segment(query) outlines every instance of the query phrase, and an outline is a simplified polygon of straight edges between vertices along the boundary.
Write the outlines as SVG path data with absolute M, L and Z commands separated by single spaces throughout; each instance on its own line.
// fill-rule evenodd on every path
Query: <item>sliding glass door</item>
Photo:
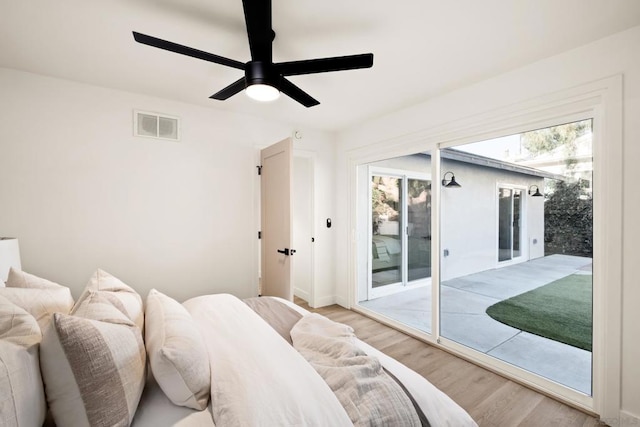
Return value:
M 523 199 L 522 195 L 523 191 L 519 189 L 499 186 L 498 191 L 498 201 L 499 205 L 498 210 L 498 261 L 501 262 L 511 261 L 520 257 L 522 253 L 521 246 L 522 217 L 523 211 L 522 207 Z
M 371 245 L 370 262 L 369 299 L 391 294 L 405 289 L 409 286 L 419 286 L 431 277 L 431 182 L 426 175 L 421 176 L 406 170 L 394 170 L 371 167 L 370 172 L 370 241 Z

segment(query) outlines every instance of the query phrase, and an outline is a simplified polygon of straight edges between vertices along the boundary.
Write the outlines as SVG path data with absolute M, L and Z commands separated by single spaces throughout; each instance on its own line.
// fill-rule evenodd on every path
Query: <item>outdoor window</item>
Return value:
M 446 339 L 471 351 L 501 360 L 590 396 L 592 392 L 592 353 L 593 169 L 591 119 L 483 141 L 440 149 L 438 171 L 446 180 L 432 180 L 436 163 L 429 152 L 397 157 L 364 165 L 359 168 L 359 236 L 366 253 L 360 253 L 358 299 L 360 306 L 420 331 Z M 432 260 L 439 260 L 436 289 L 432 287 Z M 434 208 L 439 210 L 439 237 L 432 231 Z M 438 205 L 432 206 L 435 196 L 432 183 L 439 185 Z M 438 331 L 431 327 L 435 318 L 438 323 Z M 458 185 L 448 185 L 453 175 Z M 440 302 L 433 307 L 434 297 Z
M 440 316 L 441 336 L 589 395 L 592 389 L 592 264 L 593 260 L 592 153 L 591 119 L 441 150 L 443 169 L 454 171 L 461 188 L 442 188 L 441 242 L 446 251 L 441 259 Z

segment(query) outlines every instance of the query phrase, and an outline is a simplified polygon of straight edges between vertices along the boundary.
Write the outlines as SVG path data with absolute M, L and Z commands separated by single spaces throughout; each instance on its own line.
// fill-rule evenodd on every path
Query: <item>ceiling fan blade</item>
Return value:
M 372 67 L 373 63 L 373 53 L 336 57 L 286 62 L 274 64 L 278 73 L 284 76 L 308 74 L 355 69 L 368 68 Z
M 317 105 L 321 103 L 315 99 L 285 78 L 281 78 L 279 87 L 280 91 L 284 93 L 296 101 L 308 108 Z
M 238 93 L 245 89 L 246 85 L 244 76 L 238 80 L 211 96 L 209 97 L 212 99 L 221 100 L 225 100 Z
M 272 19 L 271 0 L 242 0 L 252 60 L 257 61 L 272 62 L 272 42 L 275 37 L 275 34 L 272 29 Z
M 151 36 L 139 33 L 134 31 L 133 34 L 135 40 L 139 43 L 147 45 L 165 50 L 184 55 L 227 66 L 239 69 L 244 70 L 246 64 L 234 60 L 213 54 L 192 48 L 168 41 Z

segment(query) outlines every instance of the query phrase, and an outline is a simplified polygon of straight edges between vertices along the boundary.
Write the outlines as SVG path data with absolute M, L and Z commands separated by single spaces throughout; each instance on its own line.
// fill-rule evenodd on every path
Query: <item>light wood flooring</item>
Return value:
M 498 426 L 502 427 L 523 426 L 604 426 L 597 419 L 571 407 L 441 350 L 360 314 L 335 305 L 316 309 L 310 308 L 303 300 L 296 298 L 295 302 L 308 310 L 319 313 L 335 321 L 351 325 L 360 339 L 401 362 L 429 380 L 433 384 L 448 395 L 469 413 L 479 426 Z

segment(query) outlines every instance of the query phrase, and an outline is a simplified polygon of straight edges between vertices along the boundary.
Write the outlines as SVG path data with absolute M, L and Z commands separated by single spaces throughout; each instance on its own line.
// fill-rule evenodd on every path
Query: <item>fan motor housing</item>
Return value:
M 249 86 L 255 84 L 266 84 L 278 88 L 279 84 L 280 76 L 275 70 L 271 63 L 260 61 L 250 61 L 246 63 L 245 72 L 246 85 Z

